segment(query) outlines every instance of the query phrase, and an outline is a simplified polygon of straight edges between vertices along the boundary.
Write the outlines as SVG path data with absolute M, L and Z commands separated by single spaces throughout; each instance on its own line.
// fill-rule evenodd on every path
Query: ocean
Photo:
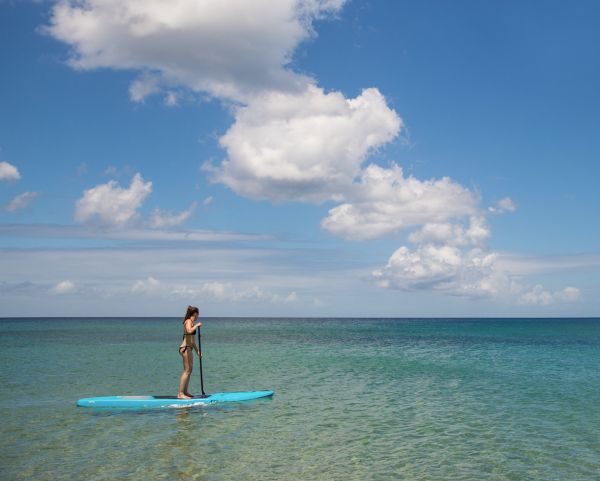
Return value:
M 98 410 L 76 407 L 77 398 L 107 395 L 176 395 L 182 364 L 177 351 L 182 329 L 180 318 L 0 319 L 0 480 L 345 480 L 600 480 L 600 319 L 203 319 L 202 338 L 205 392 L 273 389 L 275 397 L 248 402 L 161 410 Z M 193 393 L 200 393 L 197 358 L 190 387 Z

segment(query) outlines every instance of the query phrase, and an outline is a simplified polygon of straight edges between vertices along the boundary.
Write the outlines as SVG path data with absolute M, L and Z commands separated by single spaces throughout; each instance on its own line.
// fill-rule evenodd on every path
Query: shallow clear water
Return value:
M 275 398 L 243 403 L 169 410 L 106 411 L 77 408 L 74 403 L 81 397 L 120 394 L 176 394 L 182 364 L 177 352 L 181 328 L 180 319 L 0 319 L 0 480 L 122 479 L 135 480 L 455 480 L 600 480 L 600 319 L 526 320 L 204 319 L 203 335 L 205 388 L 206 392 L 275 389 Z M 197 364 L 192 377 L 191 392 L 200 390 Z

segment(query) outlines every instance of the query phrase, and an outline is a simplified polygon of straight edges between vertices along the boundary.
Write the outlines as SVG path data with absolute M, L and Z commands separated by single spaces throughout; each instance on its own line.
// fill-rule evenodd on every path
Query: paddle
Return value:
M 199 360 L 200 379 L 201 381 L 201 389 L 202 395 L 199 397 L 204 398 L 208 397 L 205 393 L 203 385 L 203 379 L 202 358 L 201 336 L 201 334 L 200 327 L 197 327 L 198 341 L 198 348 L 200 353 Z

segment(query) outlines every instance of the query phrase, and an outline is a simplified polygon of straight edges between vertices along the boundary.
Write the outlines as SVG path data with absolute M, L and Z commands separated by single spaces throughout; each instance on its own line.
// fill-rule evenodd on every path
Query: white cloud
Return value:
M 235 302 L 254 301 L 258 301 L 274 303 L 296 302 L 299 298 L 294 291 L 284 296 L 267 291 L 257 286 L 247 286 L 237 285 L 230 282 L 205 282 L 197 288 L 191 287 L 184 288 L 183 290 L 188 296 L 192 292 L 201 298 L 213 299 L 219 301 Z M 175 292 L 182 292 L 181 287 Z
M 455 246 L 477 245 L 481 247 L 491 234 L 485 218 L 480 216 L 471 216 L 469 220 L 469 226 L 465 227 L 457 223 L 428 223 L 424 225 L 418 230 L 414 232 L 409 236 L 409 240 L 414 243 L 421 244 L 426 243 L 443 244 Z
M 496 214 L 500 214 L 510 212 L 514 212 L 517 210 L 517 206 L 515 202 L 509 197 L 505 197 L 497 202 L 495 206 L 488 207 L 488 210 L 492 213 Z
M 264 89 L 290 90 L 306 84 L 308 79 L 285 69 L 296 46 L 313 34 L 312 21 L 340 10 L 345 0 L 252 0 L 235 0 L 224 2 L 220 0 L 172 0 L 168 2 L 157 0 L 61 0 L 54 6 L 49 24 L 45 29 L 50 35 L 70 45 L 72 50 L 69 62 L 73 68 L 85 70 L 100 68 L 139 70 L 144 72 L 132 92 L 132 98 L 139 101 L 159 85 L 164 86 L 182 85 L 196 91 L 207 92 L 217 97 L 244 100 Z M 146 79 L 151 73 L 155 87 L 151 87 Z
M 155 278 L 151 276 L 144 280 L 136 281 L 131 288 L 131 292 L 136 293 L 150 293 L 154 292 L 161 287 L 160 281 Z
M 75 284 L 69 280 L 65 280 L 58 283 L 51 289 L 51 292 L 58 295 L 68 294 L 74 292 L 76 288 Z
M 239 283 L 216 281 L 212 281 L 200 283 L 162 282 L 151 276 L 144 280 L 138 280 L 131 285 L 129 293 L 163 298 L 171 300 L 180 298 L 191 299 L 197 299 L 200 303 L 213 302 L 226 304 L 230 303 L 273 304 L 294 304 L 299 300 L 296 291 L 285 293 L 277 293 L 259 286 Z
M 132 167 L 128 165 L 124 165 L 120 167 L 117 167 L 113 165 L 110 165 L 104 170 L 103 175 L 114 178 L 128 177 L 134 174 Z
M 531 304 L 546 305 L 550 304 L 553 300 L 553 296 L 548 292 L 544 290 L 542 285 L 536 285 L 530 290 L 522 294 L 519 299 L 519 302 L 523 304 Z
M 212 196 L 208 196 L 210 197 L 205 198 L 202 203 L 205 208 L 209 207 L 214 203 L 214 199 Z
M 163 101 L 166 106 L 170 107 L 174 107 L 178 105 L 179 101 L 179 97 L 176 91 L 170 91 L 166 93 L 166 94 Z
M 519 302 L 522 304 L 547 305 L 559 302 L 572 302 L 578 300 L 580 297 L 580 289 L 573 287 L 567 287 L 562 290 L 551 293 L 545 290 L 542 285 L 538 284 L 525 292 L 519 297 Z
M 382 287 L 411 291 L 424 289 L 441 291 L 453 295 L 472 297 L 478 297 L 502 294 L 511 289 L 511 283 L 505 273 L 497 271 L 495 264 L 496 254 L 477 248 L 465 251 L 453 246 L 438 246 L 430 244 L 420 246 L 414 251 L 404 246 L 400 247 L 390 258 L 386 266 L 373 272 L 374 277 Z
M 333 198 L 339 198 L 351 185 L 368 153 L 393 139 L 402 127 L 402 122 L 394 110 L 389 108 L 382 94 L 376 89 L 366 89 L 355 99 L 347 99 L 339 92 L 326 93 L 318 87 L 311 85 L 301 92 L 291 93 L 272 91 L 256 97 L 245 107 L 237 109 L 235 122 L 219 141 L 227 151 L 227 159 L 217 168 L 212 168 L 214 180 L 224 183 L 239 194 L 247 197 L 277 201 L 297 200 L 318 202 Z
M 20 180 L 21 176 L 17 168 L 13 165 L 3 160 L 0 164 L 0 180 Z
M 25 192 L 16 196 L 9 202 L 4 206 L 4 210 L 10 213 L 15 213 L 20 211 L 26 208 L 34 199 L 41 194 L 38 192 Z
M 561 299 L 568 301 L 574 301 L 579 299 L 581 295 L 581 293 L 580 289 L 573 287 L 566 287 L 558 294 Z
M 161 228 L 172 227 L 180 224 L 187 220 L 192 215 L 196 208 L 197 203 L 193 202 L 188 209 L 179 213 L 178 214 L 157 209 L 154 210 L 148 223 L 151 228 Z
M 488 250 L 485 245 L 485 241 L 491 234 L 484 217 L 470 217 L 468 228 L 456 223 L 426 224 L 408 237 L 411 242 L 418 244 L 414 251 L 404 245 L 396 250 L 384 267 L 373 271 L 372 275 L 381 287 L 408 291 L 425 290 L 439 291 L 451 295 L 475 298 L 484 297 L 508 300 L 516 300 L 522 304 L 547 305 L 554 302 L 578 300 L 580 293 L 579 288 L 567 287 L 562 291 L 551 294 L 540 285 L 530 287 L 515 281 L 517 275 L 506 268 L 507 263 L 499 262 L 499 254 Z
M 78 222 L 85 223 L 97 221 L 103 226 L 112 227 L 122 227 L 137 217 L 137 210 L 152 190 L 152 182 L 145 182 L 138 172 L 133 178 L 128 189 L 121 188 L 117 182 L 112 180 L 105 184 L 101 184 L 85 191 L 83 197 L 76 202 L 75 218 Z
M 112 166 L 109 166 L 105 169 L 104 174 L 108 176 L 117 176 L 119 175 L 119 171 L 117 168 L 117 167 L 110 165 Z
M 517 281 L 514 273 L 504 269 L 498 254 L 479 247 L 470 248 L 462 246 L 442 244 L 423 244 L 412 250 L 405 246 L 400 247 L 390 258 L 385 267 L 373 271 L 373 277 L 381 287 L 406 291 L 431 290 L 442 292 L 449 295 L 476 298 L 491 298 L 508 301 L 516 301 L 520 304 L 539 305 L 543 306 L 561 302 L 572 302 L 580 299 L 580 290 L 572 286 L 553 293 L 546 291 L 542 285 L 528 286 Z
M 160 91 L 159 83 L 159 79 L 153 76 L 147 75 L 139 78 L 132 83 L 129 90 L 130 99 L 135 102 L 143 102 L 145 98 Z
M 324 229 L 336 235 L 353 240 L 367 240 L 379 238 L 393 233 L 405 228 L 423 224 L 441 223 L 450 219 L 477 214 L 479 199 L 474 193 L 448 178 L 421 181 L 413 177 L 404 177 L 402 168 L 394 164 L 388 169 L 370 164 L 363 172 L 359 183 L 355 185 L 352 193 L 348 194 L 351 201 L 332 208 L 321 224 Z M 471 235 L 483 235 L 484 231 L 471 233 Z

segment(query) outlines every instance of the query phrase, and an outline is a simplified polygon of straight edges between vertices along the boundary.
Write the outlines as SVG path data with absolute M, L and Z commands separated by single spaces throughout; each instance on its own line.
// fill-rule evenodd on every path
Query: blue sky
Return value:
M 320 0 L 242 1 L 135 1 L 87 0 L 83 2 L 0 2 L 0 315 L 178 315 L 187 304 L 199 305 L 204 316 L 594 316 L 600 313 L 600 196 L 597 185 L 600 172 L 600 34 L 597 28 L 600 12 L 597 2 L 411 2 Z

